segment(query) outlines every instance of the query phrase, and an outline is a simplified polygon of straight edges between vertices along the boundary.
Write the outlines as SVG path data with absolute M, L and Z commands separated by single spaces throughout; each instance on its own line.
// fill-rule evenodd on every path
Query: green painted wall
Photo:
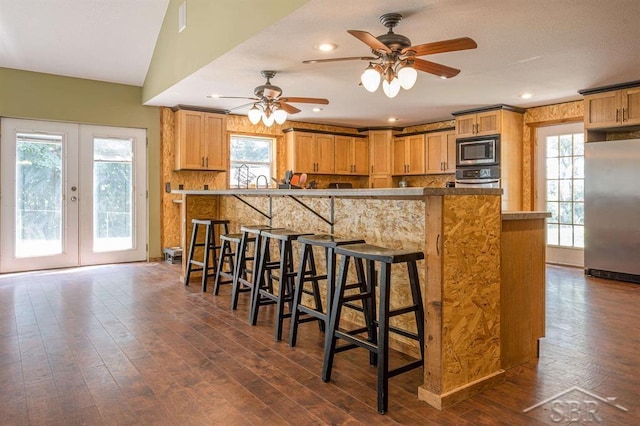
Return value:
M 149 257 L 154 258 L 161 257 L 160 236 L 160 109 L 156 107 L 148 107 L 141 104 L 142 88 L 133 86 L 66 77 L 4 68 L 0 68 L 0 116 L 9 117 L 72 122 L 78 123 L 141 128 L 146 129 L 149 143 L 147 156 L 148 164 L 149 210 Z
M 143 104 L 233 48 L 289 14 L 310 0 L 187 0 L 187 28 L 183 31 L 178 33 L 178 8 L 186 0 L 171 0 L 167 10 L 143 88 Z

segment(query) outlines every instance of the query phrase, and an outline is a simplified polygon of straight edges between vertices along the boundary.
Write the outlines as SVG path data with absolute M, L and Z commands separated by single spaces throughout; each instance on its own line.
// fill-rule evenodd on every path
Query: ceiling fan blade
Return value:
M 432 62 L 415 58 L 417 59 L 413 59 L 413 67 L 417 70 L 433 74 L 439 77 L 451 78 L 459 74 L 461 70 L 454 68 Z
M 301 112 L 301 110 L 287 103 L 282 100 L 281 100 L 277 103 L 279 103 L 279 108 L 285 111 L 289 114 L 295 114 L 299 112 Z
M 350 57 L 334 58 L 322 59 L 304 60 L 303 63 L 307 64 L 316 63 L 335 62 L 339 61 L 360 60 L 366 60 L 370 61 L 379 59 L 377 57 L 373 57 L 367 56 L 369 57 Z
M 232 111 L 244 108 L 248 106 L 254 105 L 254 102 L 250 102 L 250 103 L 239 105 L 241 106 L 237 106 L 230 109 L 228 109 L 228 111 Z
M 348 30 L 347 32 L 357 38 L 361 41 L 366 44 L 372 49 L 379 52 L 384 53 L 390 53 L 392 52 L 390 48 L 380 41 L 374 36 L 368 32 L 364 31 L 354 30 Z
M 206 96 L 209 98 L 216 99 L 246 99 L 256 101 L 260 100 L 259 99 L 254 97 L 247 97 L 227 96 L 223 96 L 211 95 Z
M 410 51 L 415 52 L 414 56 L 419 56 L 456 51 L 478 48 L 476 42 L 470 38 L 466 37 L 459 38 L 423 44 L 404 48 L 401 53 L 403 54 Z
M 285 97 L 280 99 L 280 101 L 295 103 L 308 103 L 319 104 L 328 105 L 329 103 L 328 99 L 320 98 L 297 97 Z

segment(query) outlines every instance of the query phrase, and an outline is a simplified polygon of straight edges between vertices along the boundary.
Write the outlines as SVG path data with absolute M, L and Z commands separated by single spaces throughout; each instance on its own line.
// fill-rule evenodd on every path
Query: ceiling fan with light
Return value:
M 207 97 L 214 98 L 243 99 L 250 99 L 252 102 L 234 108 L 231 110 L 242 108 L 252 104 L 251 108 L 248 112 L 248 117 L 252 124 L 256 124 L 262 119 L 263 123 L 268 127 L 274 123 L 283 124 L 286 120 L 288 114 L 295 114 L 302 111 L 289 103 L 306 103 L 328 105 L 329 101 L 323 98 L 293 97 L 282 97 L 282 88 L 271 84 L 270 80 L 276 75 L 277 71 L 268 70 L 264 70 L 260 73 L 266 80 L 265 84 L 258 86 L 254 89 L 254 97 L 243 97 L 212 95 Z
M 460 73 L 459 69 L 454 68 L 418 58 L 416 57 L 426 55 L 471 49 L 475 49 L 477 45 L 475 41 L 467 37 L 428 43 L 413 46 L 408 37 L 393 32 L 393 28 L 397 26 L 403 16 L 398 13 L 386 13 L 380 17 L 381 23 L 388 28 L 388 32 L 377 37 L 366 31 L 354 30 L 348 30 L 347 32 L 369 46 L 375 56 L 361 57 L 352 57 L 306 60 L 302 63 L 317 63 L 352 60 L 366 60 L 371 62 L 361 76 L 362 85 L 370 92 L 375 92 L 382 81 L 383 92 L 392 99 L 398 94 L 401 87 L 408 90 L 415 84 L 417 77 L 417 70 L 429 73 L 445 79 L 453 77 Z

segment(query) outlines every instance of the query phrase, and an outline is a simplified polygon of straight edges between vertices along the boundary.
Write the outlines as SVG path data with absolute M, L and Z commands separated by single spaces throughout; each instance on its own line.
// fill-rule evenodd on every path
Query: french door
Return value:
M 551 216 L 546 223 L 547 247 L 546 252 L 547 262 L 582 267 L 584 263 L 584 136 L 582 122 L 537 128 L 538 158 L 538 172 L 537 209 L 551 212 Z
M 147 258 L 146 153 L 146 131 L 141 129 L 121 128 L 2 118 L 0 164 L 0 272 L 8 272 L 143 260 Z

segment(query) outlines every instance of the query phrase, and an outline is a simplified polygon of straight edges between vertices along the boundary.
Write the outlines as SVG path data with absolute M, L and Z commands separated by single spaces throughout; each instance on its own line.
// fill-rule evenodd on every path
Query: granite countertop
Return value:
M 520 220 L 539 219 L 543 219 L 551 217 L 551 213 L 546 211 L 502 211 L 502 220 Z
M 308 197 L 331 197 L 354 198 L 390 198 L 419 199 L 425 196 L 437 195 L 502 195 L 502 189 L 472 188 L 442 188 L 410 187 L 408 188 L 363 188 L 341 189 L 250 189 L 203 190 L 173 190 L 170 192 L 174 194 L 191 195 L 226 195 L 249 196 L 285 196 Z

